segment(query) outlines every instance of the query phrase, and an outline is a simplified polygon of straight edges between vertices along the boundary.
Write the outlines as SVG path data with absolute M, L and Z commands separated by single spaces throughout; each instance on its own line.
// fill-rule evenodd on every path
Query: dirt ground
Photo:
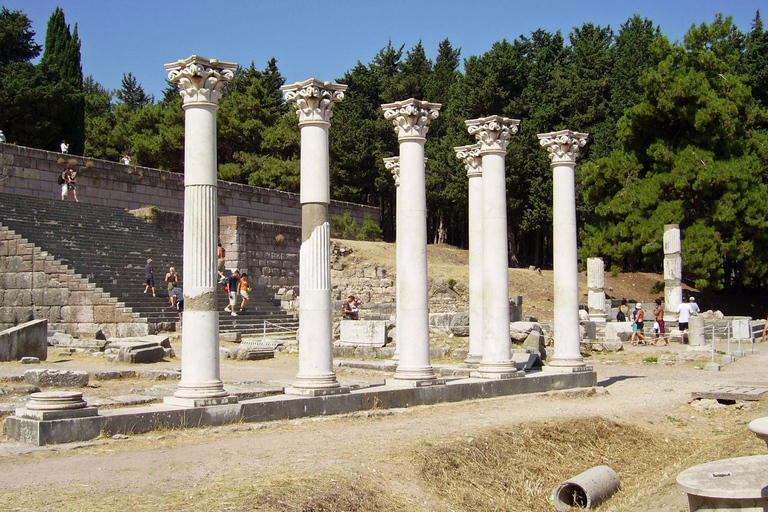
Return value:
M 685 351 L 685 347 L 675 344 L 670 347 L 629 347 L 625 352 L 587 358 L 598 374 L 597 394 L 554 393 L 523 395 L 381 412 L 372 416 L 309 419 L 225 427 L 157 432 L 120 439 L 103 438 L 75 449 L 71 444 L 37 449 L 8 440 L 0 441 L 0 499 L 12 510 L 122 510 L 120 495 L 141 496 L 142 503 L 161 505 L 167 492 L 191 496 L 231 482 L 255 484 L 278 476 L 311 477 L 342 472 L 368 478 L 386 477 L 399 491 L 420 504 L 418 510 L 451 510 L 422 486 L 408 455 L 419 445 L 475 436 L 487 429 L 540 420 L 598 416 L 647 428 L 661 436 L 688 436 L 692 439 L 708 438 L 727 431 L 745 430 L 748 421 L 768 414 L 765 401 L 718 408 L 700 413 L 689 404 L 691 393 L 720 385 L 751 385 L 768 387 L 768 351 L 739 359 L 716 372 L 701 370 L 702 363 L 679 363 L 669 366 L 642 361 L 668 353 Z M 280 354 L 273 360 L 249 362 L 223 361 L 222 376 L 224 383 L 250 381 L 291 382 L 299 363 L 295 354 Z M 646 511 L 686 511 L 686 498 L 674 485 L 675 474 L 659 474 Z M 387 375 L 377 372 L 338 368 L 341 382 L 381 382 Z M 48 362 L 59 369 L 88 366 L 86 361 Z M 754 454 L 765 453 L 765 445 L 756 441 Z M 242 503 L 226 510 L 252 510 Z M 2 363 L 4 373 L 10 372 L 10 363 Z M 183 510 L 197 510 L 191 502 Z

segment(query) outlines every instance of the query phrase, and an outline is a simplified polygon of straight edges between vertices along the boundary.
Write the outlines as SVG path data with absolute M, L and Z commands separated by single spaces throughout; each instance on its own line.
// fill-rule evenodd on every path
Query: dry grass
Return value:
M 669 435 L 596 417 L 571 420 L 531 423 L 502 430 L 492 430 L 476 437 L 434 446 L 425 446 L 415 455 L 424 479 L 432 491 L 455 506 L 457 511 L 551 511 L 550 496 L 558 484 L 592 467 L 604 464 L 613 468 L 621 476 L 622 490 L 598 509 L 603 510 L 646 510 L 648 497 L 659 490 L 685 468 L 714 459 L 755 453 L 754 439 L 740 427 L 735 433 L 716 439 L 693 439 L 678 432 Z

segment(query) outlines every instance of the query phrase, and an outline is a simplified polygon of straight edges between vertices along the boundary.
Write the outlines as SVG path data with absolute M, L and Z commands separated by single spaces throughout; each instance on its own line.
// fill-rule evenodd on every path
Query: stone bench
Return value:
M 366 320 L 342 320 L 340 324 L 340 335 L 339 346 L 357 346 L 380 347 L 385 346 L 387 340 L 386 321 Z

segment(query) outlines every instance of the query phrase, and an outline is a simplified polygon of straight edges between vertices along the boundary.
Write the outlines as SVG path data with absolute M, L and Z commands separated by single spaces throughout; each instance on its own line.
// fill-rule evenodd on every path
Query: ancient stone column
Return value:
M 468 366 L 473 367 L 479 366 L 483 353 L 483 268 L 482 264 L 483 254 L 482 250 L 483 238 L 483 206 L 482 173 L 480 151 L 480 144 L 454 147 L 457 157 L 464 163 L 468 180 L 468 203 L 469 268 L 469 351 L 464 363 Z
M 678 224 L 666 224 L 664 228 L 663 240 L 664 256 L 665 303 L 665 313 L 670 315 L 670 319 L 676 318 L 678 307 L 682 301 L 682 272 L 681 241 L 680 230 Z
M 519 120 L 498 116 L 492 116 L 465 121 L 470 134 L 475 136 L 480 146 L 482 177 L 482 243 L 483 343 L 482 358 L 477 371 L 471 375 L 483 378 L 505 378 L 521 376 L 511 359 L 508 258 L 507 213 L 505 158 L 509 137 L 518 131 Z
M 350 391 L 340 386 L 333 369 L 333 326 L 332 319 L 329 210 L 330 196 L 328 132 L 333 105 L 343 100 L 347 86 L 310 79 L 305 81 L 282 87 L 286 100 L 296 108 L 301 135 L 300 199 L 302 207 L 302 242 L 300 250 L 299 370 L 292 388 L 286 388 L 286 393 L 317 395 Z
M 563 130 L 557 132 L 538 134 L 541 146 L 547 148 L 553 171 L 553 238 L 554 302 L 554 355 L 549 364 L 550 369 L 557 369 L 565 371 L 587 370 L 580 352 L 580 337 L 578 313 L 578 262 L 574 170 L 579 149 L 585 145 L 589 134 Z
M 218 317 L 216 298 L 217 280 L 217 145 L 216 114 L 222 89 L 232 78 L 237 64 L 194 56 L 165 65 L 169 81 L 178 85 L 182 97 L 185 116 L 185 151 L 184 240 L 183 244 L 184 264 L 184 313 L 182 336 L 181 380 L 173 397 L 167 397 L 166 402 L 179 405 L 200 406 L 234 402 L 237 398 L 228 396 L 220 379 Z
M 401 236 L 397 239 L 397 284 L 400 295 L 397 312 L 398 342 L 400 357 L 393 381 L 402 384 L 424 385 L 438 382 L 430 362 L 427 257 L 425 167 L 424 146 L 429 124 L 438 114 L 441 104 L 411 99 L 382 105 L 385 118 L 393 122 L 400 146 L 399 201 L 398 207 L 397 230 Z
M 401 205 L 400 190 L 400 157 L 393 157 L 383 158 L 386 169 L 392 173 L 394 180 L 396 191 L 396 211 L 395 215 L 396 221 L 396 240 L 401 240 L 400 228 L 401 224 L 400 219 L 401 219 L 400 210 Z M 399 360 L 400 332 L 397 322 L 395 328 L 396 337 L 395 352 L 392 359 Z M 400 298 L 400 280 L 396 278 L 396 318 L 399 318 Z M 396 272 L 399 272 L 401 265 L 397 259 L 400 255 L 400 251 L 396 251 Z
M 607 316 L 605 302 L 605 282 L 604 263 L 602 258 L 588 258 L 587 263 L 588 301 L 589 314 L 591 320 L 605 322 Z

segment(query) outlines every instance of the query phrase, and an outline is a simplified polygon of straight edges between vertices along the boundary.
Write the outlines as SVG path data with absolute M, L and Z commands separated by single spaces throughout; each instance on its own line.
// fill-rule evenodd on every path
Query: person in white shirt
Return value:
M 61 143 L 60 147 L 61 149 L 61 153 L 66 154 L 68 153 L 69 145 L 66 141 L 67 140 L 63 140 Z
M 690 312 L 692 316 L 697 316 L 701 312 L 699 307 L 694 296 L 689 297 L 689 304 Z

